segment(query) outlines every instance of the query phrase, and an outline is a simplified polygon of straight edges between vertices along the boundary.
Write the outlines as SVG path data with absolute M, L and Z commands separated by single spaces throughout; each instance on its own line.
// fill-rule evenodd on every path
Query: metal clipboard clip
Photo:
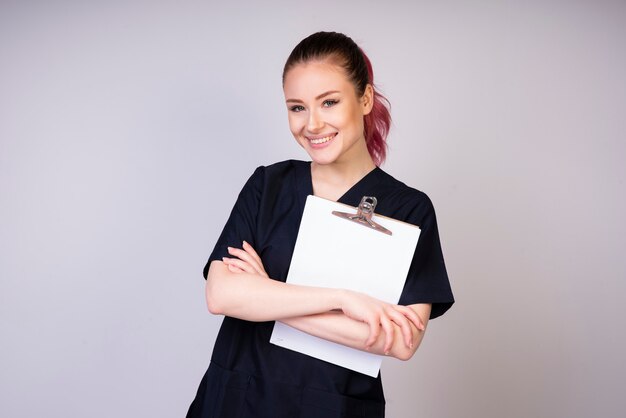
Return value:
M 357 223 L 367 227 L 384 233 L 388 235 L 392 235 L 392 232 L 376 222 L 372 221 L 372 217 L 374 213 L 374 210 L 377 204 L 377 199 L 374 197 L 364 196 L 361 201 L 357 209 L 357 213 L 355 214 L 337 211 L 333 211 L 332 214 L 337 216 Z

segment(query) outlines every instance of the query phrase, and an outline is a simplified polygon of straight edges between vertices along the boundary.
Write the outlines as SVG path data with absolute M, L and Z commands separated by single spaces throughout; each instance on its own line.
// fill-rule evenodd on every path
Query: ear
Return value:
M 364 92 L 361 98 L 361 104 L 364 116 L 370 113 L 373 107 L 374 99 L 374 93 L 373 88 L 371 84 L 367 84 Z

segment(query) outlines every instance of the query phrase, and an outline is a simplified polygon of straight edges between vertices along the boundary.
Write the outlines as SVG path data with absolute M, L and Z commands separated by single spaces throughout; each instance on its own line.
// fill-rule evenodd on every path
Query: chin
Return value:
M 339 158 L 341 154 L 338 150 L 330 147 L 325 149 L 312 149 L 305 146 L 305 150 L 309 156 L 311 160 L 317 164 L 324 165 L 335 163 Z
M 331 164 L 337 161 L 337 156 L 335 155 L 320 155 L 320 153 L 312 152 L 308 152 L 309 156 L 311 160 L 317 164 L 322 165 L 326 165 Z

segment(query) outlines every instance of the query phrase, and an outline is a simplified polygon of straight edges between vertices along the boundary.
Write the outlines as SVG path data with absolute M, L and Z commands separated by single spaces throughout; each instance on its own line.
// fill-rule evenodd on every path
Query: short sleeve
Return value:
M 239 194 L 235 204 L 211 254 L 203 270 L 203 274 L 206 280 L 211 262 L 229 256 L 227 248 L 228 246 L 241 248 L 244 240 L 256 247 L 255 241 L 257 220 L 264 178 L 264 167 L 260 166 L 254 172 L 248 180 Z
M 434 208 L 429 198 L 424 195 L 426 199 L 424 203 L 415 208 L 410 214 L 408 221 L 421 227 L 421 231 L 416 248 L 399 304 L 406 305 L 421 303 L 432 303 L 431 319 L 442 315 L 452 306 L 454 300 L 443 257 Z

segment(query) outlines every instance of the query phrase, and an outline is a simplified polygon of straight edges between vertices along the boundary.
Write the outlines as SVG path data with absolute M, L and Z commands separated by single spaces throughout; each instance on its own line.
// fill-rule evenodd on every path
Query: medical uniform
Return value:
M 383 417 L 385 404 L 380 374 L 375 378 L 269 343 L 274 322 L 251 322 L 225 316 L 218 335 L 209 367 L 201 382 L 187 416 L 191 418 L 286 418 Z M 229 257 L 227 246 L 241 248 L 245 239 L 257 251 L 270 278 L 285 282 L 307 196 L 313 194 L 310 162 L 289 160 L 256 169 L 241 191 L 228 220 L 204 269 L 205 278 L 211 261 Z M 376 166 L 337 201 L 356 207 L 364 195 L 377 197 L 376 213 L 414 224 L 422 229 L 399 304 L 432 303 L 431 319 L 442 315 L 454 302 L 444 263 L 434 211 L 431 201 L 425 194 L 407 186 Z

